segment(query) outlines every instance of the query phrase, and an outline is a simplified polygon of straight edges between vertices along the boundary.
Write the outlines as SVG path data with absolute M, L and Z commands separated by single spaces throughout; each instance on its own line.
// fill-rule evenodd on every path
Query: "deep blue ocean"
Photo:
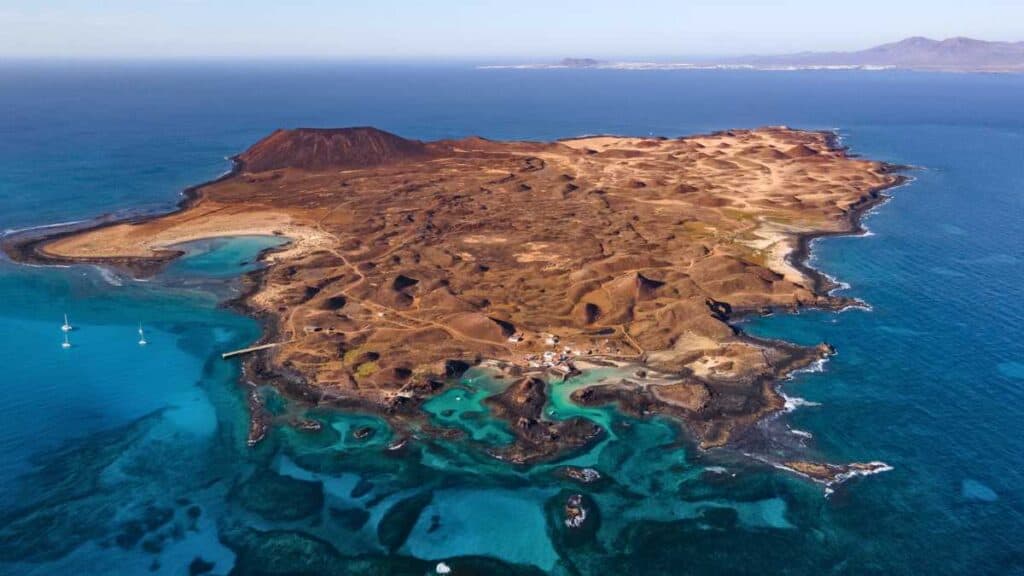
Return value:
M 596 133 L 669 136 L 771 124 L 839 131 L 845 144 L 864 156 L 912 166 L 910 182 L 864 220 L 870 234 L 817 241 L 811 259 L 872 309 L 759 318 L 743 325 L 754 334 L 812 344 L 826 340 L 839 350 L 821 372 L 798 375 L 783 390 L 808 402 L 783 418 L 784 426 L 804 432 L 807 454 L 833 462 L 882 460 L 894 470 L 848 482 L 827 498 L 819 485 L 730 452 L 696 453 L 668 421 L 631 421 L 608 410 L 582 411 L 615 433 L 573 461 L 600 469 L 606 480 L 583 488 L 555 477 L 549 465 L 518 470 L 455 444 L 425 444 L 391 455 L 386 427 L 368 416 L 309 412 L 327 426 L 313 436 L 279 426 L 256 450 L 245 447 L 247 416 L 237 363 L 221 361 L 219 352 L 257 340 L 260 326 L 220 305 L 240 289 L 236 279 L 272 239 L 246 238 L 201 243 L 159 277 L 141 283 L 94 267 L 42 268 L 0 263 L 0 574 L 428 574 L 443 560 L 458 574 L 1024 574 L 1024 76 L 833 71 L 799 72 L 543 70 L 476 70 L 471 67 L 327 64 L 37 64 L 0 64 L 0 231 L 174 207 L 182 189 L 227 171 L 228 158 L 277 127 L 373 125 L 407 137 L 430 139 L 477 135 L 500 139 L 548 139 Z M 588 530 L 569 534 L 560 522 L 560 507 L 569 491 L 582 492 L 594 512 Z M 461 396 L 477 408 L 496 383 L 472 376 L 435 401 L 439 409 Z M 472 436 L 503 433 L 480 415 L 459 420 Z M 349 430 L 368 423 L 379 430 L 370 442 L 353 442 Z M 64 350 L 60 325 L 66 312 L 75 327 Z M 282 415 L 306 409 L 272 397 Z M 553 408 L 572 411 L 565 398 L 555 397 Z M 137 345 L 140 322 L 150 344 Z

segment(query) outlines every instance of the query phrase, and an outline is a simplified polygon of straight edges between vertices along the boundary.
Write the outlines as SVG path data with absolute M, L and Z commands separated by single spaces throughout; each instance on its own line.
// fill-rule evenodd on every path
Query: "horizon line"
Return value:
M 700 53 L 612 55 L 592 53 L 553 55 L 549 54 L 457 55 L 436 54 L 432 55 L 336 54 L 313 53 L 307 54 L 223 54 L 217 55 L 195 54 L 155 54 L 141 55 L 119 54 L 96 55 L 52 54 L 30 55 L 26 54 L 6 55 L 0 53 L 0 65 L 15 63 L 95 63 L 100 64 L 123 63 L 263 63 L 286 62 L 371 64 L 376 63 L 400 64 L 404 63 L 467 64 L 554 64 L 566 59 L 592 59 L 607 63 L 713 63 L 714 59 L 730 59 L 750 57 L 772 57 L 792 55 L 853 53 L 872 48 L 914 39 L 922 39 L 939 42 L 964 39 L 992 43 L 1022 43 L 1024 40 L 991 40 L 959 35 L 939 39 L 921 35 L 911 35 L 881 43 L 850 50 L 818 49 L 778 52 L 706 52 Z

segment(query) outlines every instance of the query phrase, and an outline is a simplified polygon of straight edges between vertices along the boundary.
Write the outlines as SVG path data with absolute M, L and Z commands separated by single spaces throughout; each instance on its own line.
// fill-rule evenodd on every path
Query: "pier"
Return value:
M 237 356 L 275 347 L 281 344 L 279 343 L 270 343 L 268 344 L 262 344 L 222 353 L 222 359 L 226 359 Z

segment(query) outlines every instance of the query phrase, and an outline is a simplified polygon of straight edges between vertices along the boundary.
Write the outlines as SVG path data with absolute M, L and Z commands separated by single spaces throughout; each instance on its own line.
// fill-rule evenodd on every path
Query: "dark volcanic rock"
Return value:
M 527 377 L 514 382 L 502 393 L 488 398 L 484 401 L 495 416 L 510 423 L 516 440 L 512 446 L 490 451 L 495 457 L 517 463 L 523 463 L 553 457 L 566 451 L 580 448 L 601 435 L 604 430 L 586 418 L 576 417 L 560 421 L 551 421 L 543 418 L 543 409 L 548 399 L 545 381 L 535 377 Z
M 568 491 L 561 491 L 545 503 L 545 511 L 549 518 L 552 543 L 563 558 L 570 562 L 589 557 L 601 551 L 597 539 L 597 533 L 601 524 L 601 513 L 596 501 L 587 495 Z
M 570 528 L 577 528 L 582 527 L 587 517 L 587 512 L 583 505 L 583 497 L 579 494 L 573 494 L 568 497 L 564 507 L 565 525 Z
M 375 432 L 374 428 L 367 426 L 363 426 L 353 430 L 352 433 L 353 438 L 357 440 L 366 440 L 373 436 Z
M 600 473 L 596 470 L 592 468 L 581 468 L 574 466 L 566 466 L 558 470 L 558 475 L 571 479 L 584 484 L 588 484 L 596 482 L 602 478 Z
M 298 430 L 308 432 L 318 432 L 322 430 L 323 426 L 320 421 L 311 419 L 296 419 L 292 425 Z
M 335 129 L 322 129 L 302 128 L 290 130 L 277 130 L 242 153 L 236 158 L 247 172 L 258 172 L 286 168 L 295 168 L 307 170 L 344 169 L 364 168 L 412 159 L 428 159 L 431 155 L 428 146 L 419 141 L 406 139 L 384 131 L 369 127 L 355 127 Z

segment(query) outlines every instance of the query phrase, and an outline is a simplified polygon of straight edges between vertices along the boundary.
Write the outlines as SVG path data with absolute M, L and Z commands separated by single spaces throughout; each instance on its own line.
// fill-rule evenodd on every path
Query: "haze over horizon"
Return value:
M 513 60 L 518 58 L 547 59 L 566 57 L 623 58 L 701 57 L 861 49 L 915 35 L 939 39 L 961 35 L 986 40 L 1022 41 L 1019 22 L 1024 21 L 1024 3 L 1005 0 L 980 0 L 967 7 L 958 2 L 915 0 L 897 3 L 869 0 L 854 4 L 823 4 L 806 0 L 758 2 L 751 0 L 700 0 L 683 3 L 655 0 L 632 4 L 627 10 L 612 0 L 567 1 L 555 9 L 540 0 L 524 0 L 511 7 L 495 0 L 468 2 L 441 1 L 425 5 L 409 0 L 390 0 L 368 5 L 337 5 L 326 0 L 310 0 L 284 5 L 267 0 L 242 3 L 228 0 L 154 0 L 143 7 L 127 0 L 114 0 L 99 6 L 80 6 L 70 0 L 40 2 L 10 0 L 0 7 L 0 59 L 223 59 L 299 58 Z

